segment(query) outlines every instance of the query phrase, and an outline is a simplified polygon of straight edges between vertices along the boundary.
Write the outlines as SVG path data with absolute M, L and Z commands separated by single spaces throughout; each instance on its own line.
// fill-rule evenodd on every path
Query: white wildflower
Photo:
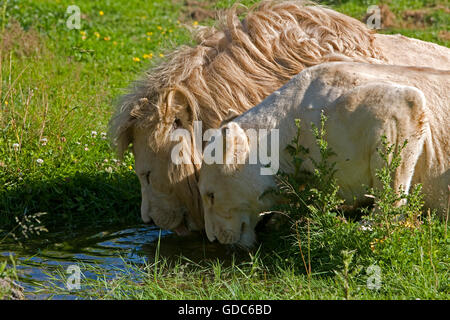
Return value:
M 109 167 L 105 169 L 105 172 L 110 173 L 112 173 L 113 170 L 112 167 Z
M 46 145 L 48 141 L 47 138 L 42 138 L 40 141 L 43 146 L 45 146 Z
M 371 221 L 369 221 L 364 219 L 358 222 L 360 225 L 359 229 L 363 231 L 372 231 L 373 229 L 372 230 L 372 225 Z
M 107 138 L 107 134 L 105 132 L 101 132 L 101 138 L 105 140 Z
M 42 165 L 44 161 L 44 160 L 39 158 L 39 159 L 36 160 L 36 161 L 38 165 Z
M 94 139 L 97 135 L 97 131 L 92 131 L 91 134 L 91 135 Z
M 19 149 L 20 145 L 18 143 L 14 143 L 12 146 L 15 152 L 16 150 L 16 153 Z

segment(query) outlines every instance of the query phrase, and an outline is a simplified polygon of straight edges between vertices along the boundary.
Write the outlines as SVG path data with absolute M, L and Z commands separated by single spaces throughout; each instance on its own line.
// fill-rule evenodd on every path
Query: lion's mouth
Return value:
M 178 236 L 186 236 L 190 235 L 190 231 L 188 229 L 184 224 L 185 223 L 181 223 L 179 226 L 172 230 L 175 231 Z
M 184 217 L 179 225 L 172 230 L 179 236 L 187 236 L 191 234 L 191 233 L 187 226 L 186 215 L 184 215 Z

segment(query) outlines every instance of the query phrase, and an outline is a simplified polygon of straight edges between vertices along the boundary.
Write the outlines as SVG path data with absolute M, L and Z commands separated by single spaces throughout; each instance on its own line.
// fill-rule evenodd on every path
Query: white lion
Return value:
M 450 175 L 449 166 L 450 144 L 450 71 L 400 66 L 375 65 L 347 62 L 333 62 L 305 69 L 279 90 L 275 92 L 258 105 L 222 127 L 218 139 L 224 139 L 225 129 L 235 138 L 225 146 L 225 155 L 232 154 L 234 159 L 240 158 L 239 150 L 247 158 L 256 146 L 250 144 L 245 129 L 279 129 L 280 170 L 292 173 L 291 157 L 285 149 L 298 132 L 293 119 L 300 119 L 302 126 L 300 143 L 310 150 L 310 156 L 319 161 L 319 153 L 311 128 L 311 123 L 320 126 L 320 116 L 322 109 L 328 119 L 325 125 L 329 147 L 338 154 L 330 160 L 336 163 L 336 176 L 342 197 L 351 205 L 362 205 L 367 199 L 364 195 L 366 190 L 364 186 L 377 187 L 375 172 L 382 166 L 382 160 L 377 151 L 382 135 L 386 135 L 388 143 L 400 145 L 407 139 L 407 144 L 401 155 L 403 161 L 394 174 L 393 187 L 398 191 L 400 187 L 407 192 L 412 184 L 422 183 L 426 207 L 438 209 L 442 213 L 447 204 Z M 248 247 L 255 242 L 254 228 L 259 218 L 259 213 L 270 209 L 277 202 L 274 197 L 262 195 L 270 188 L 275 187 L 275 176 L 260 174 L 261 163 L 251 164 L 202 164 L 199 186 L 205 212 L 205 228 L 209 239 L 228 244 L 236 243 Z M 309 171 L 313 170 L 312 162 L 305 162 L 302 168 Z

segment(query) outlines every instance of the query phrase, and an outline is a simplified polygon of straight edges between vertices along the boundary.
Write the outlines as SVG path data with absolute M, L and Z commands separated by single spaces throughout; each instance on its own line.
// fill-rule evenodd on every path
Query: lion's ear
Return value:
M 250 151 L 248 139 L 247 135 L 244 131 L 236 122 L 231 122 L 221 128 L 223 140 L 223 169 L 225 173 L 231 173 L 239 169 L 245 163 Z
M 175 128 L 182 127 L 189 130 L 189 129 L 193 124 L 194 121 L 198 119 L 199 108 L 196 100 L 191 93 L 189 93 L 184 87 L 179 86 L 172 88 L 168 91 L 166 100 L 167 106 L 165 117 L 171 119 L 175 120 Z

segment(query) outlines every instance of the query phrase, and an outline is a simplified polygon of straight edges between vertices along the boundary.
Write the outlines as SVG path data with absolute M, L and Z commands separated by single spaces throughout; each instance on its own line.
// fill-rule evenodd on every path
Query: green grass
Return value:
M 2 45 L 0 51 L 0 239 L 12 229 L 18 237 L 31 232 L 25 217 L 43 212 L 40 222 L 50 232 L 63 231 L 68 238 L 76 230 L 95 225 L 101 227 L 139 222 L 140 190 L 133 168 L 133 157 L 129 154 L 120 162 L 103 135 L 113 111 L 113 104 L 118 95 L 149 66 L 164 58 L 165 53 L 178 45 L 192 42 L 187 27 L 193 24 L 181 1 L 154 0 L 150 1 L 76 1 L 82 12 L 81 30 L 68 30 L 66 9 L 73 1 L 53 1 L 11 0 L 0 2 L 0 20 Z M 402 229 L 372 249 L 374 236 L 371 232 L 361 232 L 355 222 L 314 231 L 315 238 L 308 238 L 306 230 L 300 230 L 305 245 L 310 241 L 311 272 L 306 272 L 301 256 L 292 247 L 292 230 L 261 235 L 264 245 L 250 262 L 226 267 L 217 262 L 212 265 L 197 265 L 193 263 L 156 261 L 143 270 L 135 270 L 141 277 L 144 287 L 130 282 L 125 275 L 114 282 L 92 282 L 98 297 L 129 298 L 319 298 L 448 298 L 448 253 L 447 226 L 438 221 L 424 219 L 424 224 L 415 230 Z M 404 11 L 428 7 L 425 27 L 409 29 L 392 28 L 381 32 L 399 33 L 449 46 L 450 42 L 439 35 L 450 30 L 449 15 L 443 8 L 445 1 L 418 0 L 386 1 L 400 20 Z M 371 1 L 323 1 L 337 10 L 361 19 Z M 373 264 L 381 267 L 383 280 L 381 290 L 367 289 L 367 267 Z M 343 250 L 356 250 L 347 271 L 353 276 L 345 276 Z M 221 0 L 216 2 L 204 1 L 207 8 L 229 8 L 235 1 Z M 43 231 L 35 226 L 30 235 Z M 211 19 L 200 23 L 212 24 Z M 250 5 L 254 0 L 242 1 Z
M 230 266 L 225 266 L 223 261 L 195 262 L 182 257 L 177 259 L 160 258 L 158 242 L 154 259 L 143 266 L 131 266 L 124 272 L 113 274 L 96 266 L 83 265 L 83 270 L 97 274 L 97 278 L 84 279 L 82 292 L 77 293 L 84 298 L 109 299 L 296 299 L 449 299 L 449 257 L 447 233 L 447 224 L 429 214 L 425 216 L 421 211 L 423 203 L 419 185 L 408 195 L 398 194 L 390 188 L 391 178 L 401 159 L 399 153 L 393 153 L 394 148 L 384 143 L 385 148 L 379 152 L 385 158 L 385 166 L 377 174 L 384 187 L 367 191 L 375 197 L 375 210 L 363 210 L 367 227 L 343 214 L 339 208 L 343 201 L 338 198 L 338 189 L 334 176 L 334 166 L 329 160 L 333 153 L 326 145 L 324 126 L 314 132 L 321 150 L 322 160 L 316 164 L 316 171 L 300 180 L 299 176 L 302 172 L 296 170 L 298 175 L 282 175 L 279 194 L 290 200 L 278 209 L 282 213 L 283 223 L 281 228 L 267 228 L 268 234 L 260 233 L 262 245 L 239 263 L 232 257 Z M 304 157 L 309 155 L 295 142 L 291 151 L 298 169 Z M 54 282 L 47 290 L 63 294 L 71 294 Z M 398 207 L 394 205 L 401 198 L 407 199 L 408 204 Z M 54 280 L 66 280 L 65 272 L 61 270 Z M 300 188 L 299 180 L 308 185 L 304 188 Z

